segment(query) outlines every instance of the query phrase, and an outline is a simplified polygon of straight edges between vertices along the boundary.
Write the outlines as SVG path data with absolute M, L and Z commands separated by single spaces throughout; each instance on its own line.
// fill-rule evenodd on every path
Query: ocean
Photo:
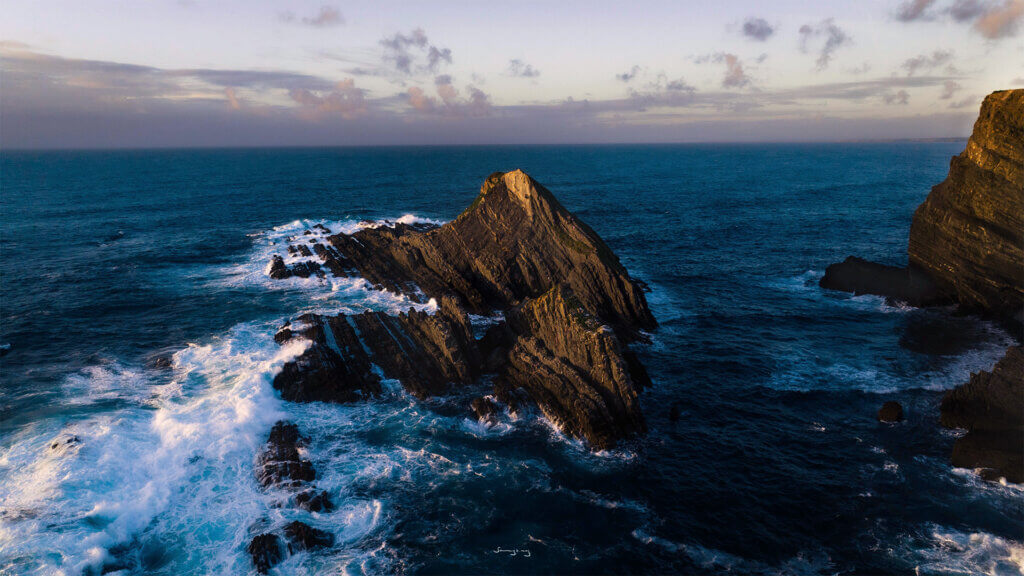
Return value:
M 880 298 L 822 291 L 817 284 L 827 265 L 852 254 L 893 265 L 905 264 L 911 214 L 963 147 L 962 143 L 466 147 L 4 152 L 0 156 L 0 344 L 9 347 L 0 360 L 0 574 L 246 574 L 254 571 L 244 547 L 260 528 L 298 519 L 335 534 L 332 549 L 295 554 L 275 569 L 279 574 L 669 574 L 1020 574 L 1024 563 L 1024 494 L 1018 486 L 987 483 L 948 464 L 956 433 L 938 426 L 941 393 L 994 364 L 1014 338 L 1000 326 L 944 308 L 924 310 L 888 305 Z M 471 203 L 488 173 L 517 168 L 527 171 L 604 238 L 632 274 L 650 285 L 649 303 L 661 325 L 637 351 L 654 381 L 640 396 L 650 432 L 611 451 L 592 453 L 534 415 L 485 427 L 469 417 L 468 401 L 486 389 L 482 384 L 449 397 L 417 401 L 392 382 L 379 399 L 348 405 L 283 403 L 270 385 L 274 375 L 295 352 L 273 342 L 275 328 L 303 311 L 402 310 L 410 302 L 351 278 L 269 280 L 266 265 L 287 237 L 321 223 L 338 232 L 365 220 L 447 221 Z M 338 509 L 321 515 L 284 507 L 253 478 L 255 456 L 277 419 L 291 419 L 309 439 L 308 454 Z M 888 399 L 903 403 L 906 421 L 880 425 L 875 412 Z M 170 355 L 171 369 L 155 366 L 152 358 Z

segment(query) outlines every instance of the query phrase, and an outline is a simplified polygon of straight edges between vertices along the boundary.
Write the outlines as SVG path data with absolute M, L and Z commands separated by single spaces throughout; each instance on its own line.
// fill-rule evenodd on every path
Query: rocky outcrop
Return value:
M 468 317 L 450 298 L 443 298 L 435 314 L 413 309 L 394 316 L 382 312 L 370 311 L 353 315 L 343 314 L 333 317 L 305 315 L 296 320 L 298 327 L 289 324 L 278 333 L 283 341 L 298 336 L 312 341 L 310 347 L 294 361 L 287 363 L 273 382 L 285 400 L 346 402 L 358 400 L 380 392 L 380 377 L 374 368 L 379 368 L 386 378 L 399 380 L 407 391 L 422 398 L 447 392 L 451 384 L 469 384 L 479 375 L 480 362 Z
M 828 266 L 819 284 L 822 288 L 854 293 L 855 295 L 868 294 L 882 296 L 891 301 L 903 302 L 913 306 L 928 306 L 952 303 L 952 298 L 941 291 L 938 287 L 923 270 L 913 266 L 905 268 L 883 265 L 852 256 L 842 262 Z
M 647 305 L 643 284 L 630 277 L 616 256 L 592 230 L 565 209 L 548 190 L 519 170 L 491 175 L 470 207 L 445 226 L 396 223 L 368 224 L 354 234 L 333 234 L 322 244 L 316 238 L 287 248 L 293 260 L 315 254 L 322 268 L 337 276 L 359 275 L 378 288 L 405 295 L 414 303 L 425 304 L 432 298 L 438 307 L 433 314 L 414 309 L 395 315 L 372 311 L 328 317 L 307 314 L 284 326 L 274 338 L 280 343 L 301 337 L 311 344 L 273 380 L 285 400 L 350 402 L 379 393 L 381 377 L 400 381 L 405 389 L 419 398 L 445 393 L 455 386 L 469 385 L 485 373 L 496 375 L 494 395 L 474 401 L 471 409 L 482 422 L 494 423 L 501 403 L 513 411 L 532 403 L 567 432 L 600 449 L 612 446 L 618 440 L 644 431 L 644 423 L 637 401 L 637 392 L 650 381 L 638 357 L 625 346 L 657 325 Z M 505 311 L 507 320 L 493 327 L 479 340 L 475 339 L 468 313 L 492 315 Z M 268 275 L 293 276 L 301 261 L 290 268 L 277 256 L 268 267 Z
M 951 160 L 947 179 L 935 186 L 913 215 L 908 246 L 909 268 L 896 269 L 855 258 L 830 266 L 820 284 L 826 288 L 883 295 L 917 305 L 957 303 L 962 310 L 997 318 L 1010 325 L 1019 339 L 1024 318 L 1024 90 L 1010 90 L 991 93 L 983 103 L 965 150 Z M 973 375 L 970 381 L 948 393 L 942 401 L 942 425 L 970 430 L 954 445 L 953 462 L 956 466 L 983 469 L 986 477 L 1004 476 L 1016 482 L 1024 481 L 1021 468 L 1024 409 L 1024 369 L 1018 345 L 991 371 Z
M 426 232 L 404 225 L 366 229 L 351 235 L 335 235 L 328 238 L 335 249 L 370 282 L 388 289 L 414 295 L 417 287 L 429 295 L 452 293 L 469 312 L 488 313 L 493 309 L 504 309 L 541 295 L 560 283 L 566 285 L 586 307 L 618 329 L 633 334 L 642 329 L 653 329 L 657 324 L 647 306 L 642 285 L 630 277 L 613 252 L 590 228 L 566 210 L 549 191 L 522 171 L 491 174 L 471 206 L 450 223 Z
M 646 429 L 636 396 L 641 384 L 633 381 L 631 370 L 615 332 L 607 325 L 598 320 L 567 287 L 557 286 L 538 298 L 528 301 L 506 315 L 515 339 L 507 355 L 507 362 L 499 376 L 503 386 L 522 389 L 550 420 L 570 435 L 586 439 L 592 447 L 600 449 L 614 446 L 617 440 L 642 433 Z
M 953 464 L 959 467 L 982 469 L 988 477 L 997 478 L 1001 476 L 1012 482 L 1024 482 L 1024 346 L 1013 346 L 991 371 L 973 374 L 968 382 L 946 393 L 941 403 L 941 423 L 946 427 L 968 429 L 967 435 L 957 440 L 953 453 Z
M 918 306 L 957 303 L 964 309 L 1014 321 L 1019 325 L 1024 319 L 1024 89 L 994 92 L 986 98 L 964 152 L 952 159 L 946 180 L 934 187 L 913 215 L 908 246 L 909 267 L 905 269 L 889 267 L 855 258 L 831 266 L 820 283 L 822 287 L 857 293 L 870 293 L 897 299 Z
M 993 93 L 986 98 L 964 152 L 952 159 L 947 179 L 933 188 L 925 201 L 916 210 L 912 221 L 908 251 L 910 263 L 926 271 L 943 290 L 953 295 L 963 307 L 1021 320 L 1024 309 L 1024 90 L 1009 90 Z
M 260 484 L 266 488 L 276 488 L 293 494 L 290 500 L 296 507 L 311 512 L 331 512 L 333 506 L 328 493 L 317 489 L 312 483 L 317 473 L 309 460 L 302 457 L 300 449 L 306 441 L 295 424 L 279 420 L 272 428 L 263 451 L 258 455 L 255 475 Z M 265 574 L 289 554 L 308 549 L 329 546 L 333 543 L 333 536 L 299 521 L 294 521 L 283 527 L 284 541 L 277 533 L 267 532 L 256 534 L 246 548 L 258 573 Z

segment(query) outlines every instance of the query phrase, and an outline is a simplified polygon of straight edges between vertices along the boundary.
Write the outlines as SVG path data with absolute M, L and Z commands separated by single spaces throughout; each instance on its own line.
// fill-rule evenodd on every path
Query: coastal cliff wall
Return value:
M 925 271 L 944 291 L 953 296 L 963 307 L 1021 321 L 1024 308 L 1024 90 L 1008 90 L 994 93 L 985 98 L 971 136 L 963 152 L 951 160 L 948 177 L 934 188 L 913 215 L 908 250 L 910 264 Z

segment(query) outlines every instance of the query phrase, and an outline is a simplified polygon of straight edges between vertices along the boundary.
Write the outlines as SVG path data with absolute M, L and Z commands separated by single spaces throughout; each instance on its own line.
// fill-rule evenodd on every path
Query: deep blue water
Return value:
M 243 549 L 256 528 L 298 518 L 336 534 L 331 551 L 297 554 L 279 567 L 279 573 L 475 574 L 480 573 L 892 573 L 1019 574 L 1024 556 L 1024 513 L 1020 488 L 985 483 L 947 464 L 955 434 L 937 426 L 941 392 L 992 365 L 1012 339 L 1000 327 L 944 309 L 923 311 L 887 306 L 878 298 L 822 292 L 816 285 L 826 265 L 851 254 L 902 265 L 911 215 L 964 144 L 645 146 L 26 152 L 0 154 L 0 342 L 11 346 L 0 362 L 0 573 L 236 574 L 253 571 Z M 533 417 L 486 429 L 466 418 L 465 402 L 480 391 L 419 403 L 395 388 L 379 400 L 351 406 L 284 404 L 269 383 L 288 355 L 272 342 L 273 328 L 300 311 L 401 307 L 402 302 L 348 281 L 271 283 L 263 271 L 277 240 L 321 221 L 338 230 L 363 219 L 416 217 L 449 220 L 471 202 L 488 173 L 522 167 L 597 231 L 636 276 L 651 284 L 650 304 L 661 324 L 651 344 L 638 348 L 655 384 L 641 394 L 650 434 L 612 453 L 592 454 Z M 319 516 L 280 507 L 252 478 L 253 459 L 275 419 L 292 418 L 311 439 L 309 454 L 340 510 Z M 898 425 L 879 425 L 874 412 L 891 398 L 903 402 L 908 420 Z M 173 371 L 147 367 L 149 358 L 174 353 Z M 683 416 L 670 422 L 673 403 Z

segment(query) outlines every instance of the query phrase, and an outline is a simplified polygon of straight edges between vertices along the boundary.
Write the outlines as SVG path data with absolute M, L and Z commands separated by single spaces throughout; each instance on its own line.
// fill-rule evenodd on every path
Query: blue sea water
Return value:
M 920 310 L 888 306 L 879 298 L 825 292 L 816 287 L 826 265 L 854 254 L 890 264 L 904 264 L 910 217 L 964 143 L 195 150 L 75 152 L 4 152 L 0 157 L 0 341 L 11 346 L 0 360 L 0 574 L 241 574 L 253 572 L 244 548 L 255 532 L 296 518 L 336 534 L 333 549 L 294 555 L 276 569 L 281 574 L 677 573 L 710 574 L 1020 574 L 1024 560 L 1024 494 L 1018 487 L 985 483 L 947 463 L 956 433 L 938 427 L 941 393 L 991 365 L 1014 340 L 999 326 L 945 309 Z M 515 167 L 528 171 L 601 235 L 633 274 L 651 285 L 650 304 L 661 326 L 638 352 L 655 382 L 640 398 L 650 429 L 646 437 L 609 452 L 591 453 L 534 416 L 486 428 L 467 418 L 467 401 L 485 388 L 420 403 L 393 385 L 381 399 L 351 406 L 281 402 L 269 383 L 295 351 L 272 342 L 280 322 L 303 311 L 399 310 L 409 302 L 349 279 L 269 281 L 265 266 L 284 238 L 322 222 L 335 230 L 353 229 L 363 219 L 451 219 L 472 201 L 486 175 Z M 253 460 L 274 421 L 292 419 L 311 440 L 307 452 L 339 509 L 314 515 L 281 506 L 253 478 Z M 899 425 L 879 425 L 874 414 L 887 399 L 903 403 L 908 419 Z M 151 358 L 171 354 L 172 369 L 154 368 Z

